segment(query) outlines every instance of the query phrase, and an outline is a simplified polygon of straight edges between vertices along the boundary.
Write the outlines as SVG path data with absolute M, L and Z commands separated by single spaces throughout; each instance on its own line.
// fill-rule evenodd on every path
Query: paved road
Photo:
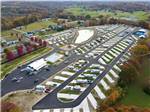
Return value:
M 1 96 L 3 96 L 8 93 L 13 91 L 20 90 L 31 89 L 35 87 L 38 84 L 42 82 L 59 71 L 63 69 L 67 66 L 72 63 L 77 59 L 82 58 L 87 59 L 83 56 L 85 55 L 78 56 L 71 52 L 70 56 L 65 59 L 69 61 L 68 62 L 67 64 L 63 62 L 56 66 L 50 66 L 50 71 L 46 71 L 46 69 L 42 69 L 38 74 L 31 76 L 29 76 L 24 72 L 19 71 L 21 70 L 21 69 L 26 67 L 27 65 L 27 64 L 23 66 L 22 67 L 15 70 L 9 75 L 1 81 L 2 86 L 1 87 Z M 39 108 L 54 107 L 61 107 L 67 106 L 65 107 L 69 106 L 67 105 L 62 104 L 62 103 L 58 105 L 58 101 L 56 101 L 56 97 L 53 96 L 56 96 L 56 92 L 62 88 L 66 85 L 72 80 L 79 74 L 85 70 L 86 68 L 87 67 L 91 65 L 92 63 L 96 63 L 97 61 L 98 60 L 89 59 L 89 64 L 78 72 L 74 76 L 70 78 L 65 82 L 61 85 L 54 91 L 50 94 L 48 95 L 42 100 L 40 102 L 42 101 L 43 103 L 44 104 L 39 103 L 35 106 L 32 108 Z M 78 99 L 75 103 L 70 103 L 69 107 L 70 106 L 74 106 L 79 104 L 79 102 L 81 102 L 84 97 L 85 96 L 89 93 L 85 91 L 83 95 L 81 95 L 81 100 Z M 23 77 L 23 78 L 20 83 L 12 82 L 11 79 L 15 77 Z M 44 56 L 45 57 L 46 57 L 51 54 L 60 50 L 57 46 L 53 46 L 55 47 L 53 51 L 50 53 Z M 38 83 L 34 83 L 35 78 L 36 79 L 39 79 L 39 81 Z M 50 98 L 50 100 L 55 101 L 50 103 L 49 99 Z M 90 90 L 91 89 L 87 89 L 86 91 Z M 92 50 L 93 50 L 92 48 L 89 52 Z M 95 82 L 93 85 L 96 84 Z M 52 98 L 51 100 L 50 95 Z M 55 100 L 53 100 L 54 97 Z M 119 33 L 121 33 L 120 31 Z M 41 105 L 38 105 L 39 104 Z
M 74 56 L 70 56 L 72 57 L 67 57 L 66 60 L 68 60 L 68 63 L 66 64 L 63 62 L 56 66 L 52 66 L 48 67 L 50 68 L 50 71 L 45 70 L 47 69 L 42 69 L 40 72 L 35 75 L 30 76 L 25 73 L 26 72 L 21 72 L 21 69 L 25 68 L 28 64 L 25 65 L 20 68 L 19 68 L 15 70 L 9 75 L 2 80 L 1 83 L 2 84 L 1 89 L 1 96 L 5 95 L 7 93 L 18 90 L 31 89 L 35 87 L 35 86 L 48 78 L 57 72 L 61 70 L 71 63 L 75 61 L 75 60 Z M 15 77 L 23 77 L 23 78 L 20 83 L 14 82 L 10 80 Z M 39 82 L 38 83 L 34 83 L 35 78 L 36 79 L 39 79 Z M 45 57 L 49 55 L 51 54 L 49 54 L 45 56 L 43 57 Z M 57 51 L 55 50 L 52 53 Z
M 63 64 L 65 63 L 63 62 L 57 66 L 53 66 L 49 67 L 50 69 L 50 71 L 45 71 L 47 70 L 43 69 L 37 74 L 32 76 L 29 76 L 24 72 L 19 71 L 21 70 L 21 69 L 26 67 L 29 63 L 25 64 L 25 65 L 18 69 L 16 69 L 10 74 L 1 81 L 2 86 L 1 87 L 1 96 L 3 96 L 8 93 L 13 91 L 20 90 L 31 89 L 35 87 L 35 86 L 51 76 L 57 72 L 61 70 L 73 62 L 74 62 L 74 60 L 84 56 L 78 56 L 73 53 L 72 53 L 70 57 L 67 58 L 68 62 L 67 64 Z M 15 77 L 23 77 L 23 78 L 20 83 L 13 82 L 10 80 Z M 51 45 L 55 48 L 54 49 L 51 53 L 44 56 L 43 57 L 43 58 L 46 57 L 51 54 L 55 52 L 60 51 L 60 49 L 55 45 Z M 34 81 L 35 79 L 39 79 L 39 82 L 38 83 L 34 83 Z M 92 50 L 91 48 L 90 52 Z M 38 58 L 39 59 L 42 57 Z M 35 60 L 37 60 L 36 58 Z
M 86 89 L 75 101 L 68 103 L 64 103 L 60 102 L 57 98 L 57 93 L 76 77 L 80 74 L 89 66 L 93 63 L 97 63 L 99 58 L 107 52 L 113 47 L 115 46 L 124 39 L 128 36 L 132 34 L 130 33 L 126 35 L 122 38 L 122 39 L 115 43 L 112 47 L 108 49 L 99 56 L 99 57 L 95 59 L 87 60 L 90 62 L 86 65 L 87 66 L 83 68 L 74 75 L 71 77 L 69 79 L 59 86 L 53 91 L 45 97 L 35 105 L 34 104 L 33 109 L 45 109 L 52 108 L 50 109 L 55 108 L 72 108 L 79 105 L 84 99 L 91 91 L 104 76 L 110 71 L 117 62 L 128 50 L 135 42 L 135 40 L 132 40 L 134 41 L 127 46 L 125 50 L 112 61 L 113 62 L 108 65 L 110 66 L 107 66 L 105 70 L 97 77 L 91 85 L 87 88 Z M 139 29 L 134 29 L 137 30 Z

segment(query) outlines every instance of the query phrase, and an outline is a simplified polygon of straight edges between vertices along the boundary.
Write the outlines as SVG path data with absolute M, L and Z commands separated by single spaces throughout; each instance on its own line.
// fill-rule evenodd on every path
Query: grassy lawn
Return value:
M 62 100 L 63 103 L 68 102 L 70 102 L 74 100 L 75 99 L 69 99 L 63 98 L 59 98 L 61 102 Z
M 11 32 L 14 33 L 16 33 L 12 30 L 7 30 L 5 31 L 1 31 L 2 40 L 3 39 L 5 39 L 9 41 L 10 40 L 16 40 L 17 38 L 18 37 L 14 34 L 15 35 L 11 36 Z
M 48 21 L 43 20 L 45 21 L 41 21 L 35 22 L 30 24 L 25 27 L 22 28 L 21 31 L 25 31 L 26 32 L 30 31 L 37 30 L 44 28 L 48 28 L 49 25 L 53 25 L 57 23 L 55 23 L 51 20 L 46 20 Z
M 90 15 L 92 17 L 97 17 L 98 16 L 98 12 L 96 11 L 89 11 L 82 8 L 76 7 L 72 7 L 74 8 L 69 8 L 64 10 L 65 12 L 69 12 L 76 16 L 83 15 Z
M 45 39 L 50 37 L 48 36 L 54 33 L 57 33 L 57 31 L 50 30 L 52 31 L 48 31 L 41 33 L 36 33 L 37 36 L 38 34 L 40 38 Z
M 138 81 L 133 84 L 131 84 L 127 90 L 127 95 L 122 99 L 121 103 L 128 105 L 135 105 L 141 107 L 146 107 L 150 108 L 150 97 L 149 95 L 144 93 L 140 84 L 138 83 L 140 82 L 148 77 L 150 77 L 150 68 L 149 70 L 150 66 L 150 60 L 146 62 L 145 61 L 143 68 L 142 76 L 141 76 L 137 79 L 140 81 Z
M 53 25 L 57 23 L 53 22 L 54 21 L 50 19 L 46 21 L 45 20 L 36 22 L 29 24 L 25 27 L 24 27 L 21 29 L 16 29 L 16 31 L 12 30 L 14 29 L 8 30 L 6 30 L 1 32 L 2 38 L 6 39 L 7 40 L 13 40 L 17 39 L 16 35 L 15 34 L 12 36 L 11 37 L 11 32 L 15 33 L 16 32 L 21 33 L 22 32 L 26 32 L 30 31 L 37 30 L 44 28 L 48 28 L 49 25 Z M 55 32 L 50 31 L 52 32 L 47 32 L 47 34 L 50 34 Z M 43 36 L 42 34 L 41 36 Z
M 82 15 L 86 16 L 84 15 L 90 15 L 92 17 L 99 17 L 97 16 L 102 15 L 106 16 L 106 15 L 119 18 L 127 18 L 137 20 L 148 20 L 148 18 L 150 15 L 148 12 L 140 11 L 136 11 L 132 13 L 119 11 L 115 11 L 115 14 L 114 12 L 102 10 L 98 11 L 93 11 L 86 9 L 84 9 L 80 7 L 75 7 L 71 8 L 68 8 L 63 11 L 65 12 L 69 12 L 76 16 Z
M 44 55 L 50 52 L 51 50 L 51 48 L 41 48 L 37 50 L 23 56 L 7 63 L 2 64 L 1 67 L 1 78 L 2 78 L 18 66 L 26 63 L 32 61 L 32 60 Z
M 129 18 L 137 20 L 148 20 L 148 18 L 150 15 L 148 12 L 140 11 L 134 11 L 133 13 L 118 11 L 116 11 L 116 15 L 117 13 L 116 17 L 122 18 L 121 17 Z
M 80 91 L 76 90 L 64 89 L 62 89 L 59 93 L 74 94 L 78 94 L 77 95 L 81 93 Z
M 149 107 L 150 109 L 150 96 L 146 94 L 142 91 L 142 88 L 135 84 L 133 84 L 128 88 L 127 92 L 127 96 L 125 96 L 125 98 L 120 102 L 126 105 L 135 105 L 141 107 Z

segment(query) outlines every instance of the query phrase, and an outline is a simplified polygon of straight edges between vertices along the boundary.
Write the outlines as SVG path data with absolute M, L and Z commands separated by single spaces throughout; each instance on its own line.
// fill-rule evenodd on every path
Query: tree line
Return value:
M 38 49 L 42 47 L 46 47 L 48 44 L 48 42 L 39 38 L 35 37 L 31 37 L 30 40 L 32 41 L 28 42 L 25 42 L 21 44 L 15 46 L 15 49 L 13 50 L 9 48 L 5 48 L 4 51 L 5 55 L 2 55 L 2 60 L 3 58 L 2 63 L 3 63 L 13 60 L 19 57 L 29 53 Z
M 144 67 L 144 63 L 148 61 L 150 56 L 150 36 L 149 34 L 149 38 L 139 40 L 136 46 L 132 47 L 130 50 L 131 54 L 130 59 L 129 59 L 122 64 L 121 69 L 122 70 L 119 75 L 120 79 L 118 81 L 117 85 L 108 92 L 110 93 L 109 95 L 105 100 L 101 102 L 99 108 L 98 106 L 97 112 L 150 112 L 150 109 L 146 108 L 142 108 L 132 105 L 130 105 L 128 106 L 120 103 L 121 99 L 125 97 L 126 96 L 128 87 L 132 84 L 136 82 L 138 82 L 138 85 L 139 83 L 142 90 L 145 94 L 150 95 L 150 76 L 148 76 L 144 77 L 144 73 L 142 73 L 146 71 L 143 71 L 145 66 Z M 138 79 L 139 76 L 140 82 Z M 140 78 L 141 77 L 143 78 Z
M 124 19 L 115 18 L 108 15 L 99 15 L 96 19 L 95 17 L 91 17 L 91 16 L 87 14 L 88 15 L 84 15 L 76 16 L 71 13 L 68 13 L 61 11 L 58 13 L 57 12 L 57 17 L 59 18 L 68 19 L 74 21 L 82 20 L 85 21 L 85 26 L 93 26 L 97 25 L 112 24 L 124 24 L 132 26 L 142 27 L 143 28 L 150 29 L 150 23 L 149 21 L 145 21 L 139 20 L 141 21 L 135 21 Z
M 42 12 L 40 13 L 34 13 L 23 16 L 11 17 L 2 17 L 1 22 L 1 30 L 8 30 L 12 28 L 14 28 L 25 25 L 35 22 L 42 19 L 43 18 L 49 17 L 48 16 L 48 12 Z

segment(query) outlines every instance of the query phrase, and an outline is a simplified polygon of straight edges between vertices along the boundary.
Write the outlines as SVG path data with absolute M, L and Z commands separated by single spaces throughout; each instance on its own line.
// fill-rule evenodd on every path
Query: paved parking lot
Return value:
M 48 38 L 49 44 L 55 49 L 51 52 L 53 53 L 62 51 L 61 47 L 67 45 L 74 45 L 73 49 L 68 47 L 67 51 L 63 50 L 63 52 L 67 52 L 68 55 L 57 65 L 52 65 L 48 66 L 48 71 L 47 68 L 43 68 L 35 75 L 29 76 L 23 72 L 21 72 L 21 69 L 25 68 L 28 64 L 21 67 L 15 70 L 7 77 L 2 81 L 2 96 L 10 92 L 18 90 L 28 89 L 32 89 L 36 86 L 40 84 L 50 88 L 51 92 L 46 94 L 48 95 L 38 102 L 33 107 L 34 112 L 52 112 L 50 111 L 59 112 L 78 112 L 81 110 L 84 112 L 90 112 L 96 108 L 98 103 L 97 98 L 101 100 L 106 99 L 105 91 L 109 90 L 112 84 L 114 84 L 119 77 L 118 75 L 121 70 L 120 67 L 121 63 L 127 60 L 130 55 L 129 50 L 136 42 L 138 39 L 131 34 L 139 28 L 132 28 L 128 26 L 124 25 L 104 25 L 102 26 L 98 26 L 90 27 L 95 33 L 93 37 L 80 44 L 74 43 L 77 35 L 77 31 L 81 29 L 75 29 L 69 30 L 55 34 Z M 21 77 L 22 79 L 18 83 L 11 80 L 15 77 Z M 35 79 L 38 79 L 38 82 L 34 83 Z M 46 80 L 51 77 L 53 77 L 49 80 Z

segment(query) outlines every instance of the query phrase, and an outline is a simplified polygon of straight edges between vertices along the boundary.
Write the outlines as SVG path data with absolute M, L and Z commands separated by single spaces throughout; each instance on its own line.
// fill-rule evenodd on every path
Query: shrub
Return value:
M 21 112 L 21 110 L 18 106 L 13 103 L 9 102 L 2 102 L 1 105 L 1 111 L 4 112 Z

